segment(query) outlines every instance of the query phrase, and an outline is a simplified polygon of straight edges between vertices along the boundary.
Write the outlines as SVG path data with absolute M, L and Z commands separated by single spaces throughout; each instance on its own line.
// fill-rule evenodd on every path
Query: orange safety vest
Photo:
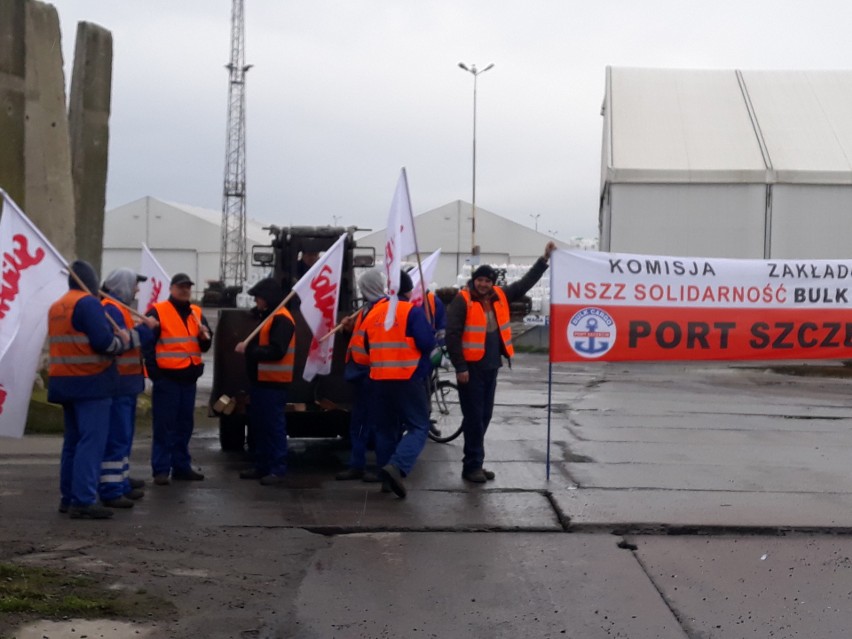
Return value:
M 413 306 L 410 302 L 402 300 L 398 302 L 395 322 L 389 331 L 384 329 L 384 323 L 389 303 L 385 298 L 377 303 L 364 320 L 365 330 L 369 348 L 370 378 L 376 380 L 406 380 L 412 377 L 418 365 L 421 355 L 412 338 L 405 335 L 408 316 Z
M 73 312 L 79 300 L 89 295 L 83 291 L 72 289 L 50 306 L 48 317 L 49 341 L 49 373 L 50 377 L 71 376 L 91 376 L 104 372 L 111 366 L 113 358 L 94 351 L 86 334 L 75 329 L 72 323 Z
M 119 374 L 128 376 L 135 375 L 142 375 L 143 373 L 141 354 L 141 350 L 138 346 L 124 352 L 116 358 Z M 120 311 L 124 320 L 125 326 L 128 330 L 132 330 L 134 325 L 132 316 L 129 311 L 114 301 L 105 297 L 102 301 L 102 306 L 112 305 Z
M 468 361 L 479 361 L 484 357 L 487 325 L 485 312 L 481 303 L 472 301 L 469 289 L 464 287 L 460 292 L 467 304 L 467 312 L 464 329 L 462 335 L 462 348 L 464 359 Z M 498 299 L 492 303 L 502 342 L 509 357 L 514 356 L 510 323 L 510 307 L 506 296 L 501 287 L 493 287 Z
M 364 321 L 369 313 L 369 311 L 365 312 L 365 309 L 360 309 L 356 317 L 353 332 L 348 345 L 345 362 L 352 360 L 359 365 L 369 366 L 370 360 L 365 344 L 365 336 Z
M 266 382 L 287 383 L 292 382 L 295 359 L 295 330 L 294 330 L 284 356 L 280 360 L 259 361 L 257 371 L 258 382 Z M 282 316 L 290 320 L 295 328 L 295 322 L 291 314 L 286 308 L 282 307 L 274 314 L 273 318 L 266 322 L 261 329 L 259 336 L 259 346 L 268 346 L 274 316 Z
M 187 368 L 191 365 L 198 365 L 202 363 L 201 353 L 198 339 L 201 323 L 201 309 L 195 305 L 190 305 L 191 311 L 185 324 L 173 304 L 167 300 L 153 305 L 158 314 L 161 331 L 160 337 L 155 346 L 155 358 L 158 367 L 162 369 L 180 369 Z

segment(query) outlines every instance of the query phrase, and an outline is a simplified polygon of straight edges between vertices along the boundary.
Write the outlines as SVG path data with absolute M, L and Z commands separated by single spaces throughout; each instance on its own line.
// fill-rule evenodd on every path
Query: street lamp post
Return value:
M 472 205 L 471 228 L 471 246 L 472 264 L 479 254 L 479 248 L 476 244 L 476 130 L 477 108 L 477 79 L 480 74 L 484 73 L 494 67 L 493 63 L 488 64 L 485 68 L 478 70 L 475 64 L 468 66 L 459 61 L 458 66 L 462 69 L 472 74 L 474 79 L 473 104 L 473 139 L 472 168 Z
M 540 218 L 541 214 L 529 214 L 531 218 L 535 219 L 534 220 L 535 228 L 536 232 L 538 229 L 538 219 Z

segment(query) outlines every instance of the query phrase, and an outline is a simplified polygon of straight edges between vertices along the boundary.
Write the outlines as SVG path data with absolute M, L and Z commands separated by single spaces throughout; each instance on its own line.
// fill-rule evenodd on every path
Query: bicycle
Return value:
M 430 401 L 430 428 L 428 434 L 429 438 L 438 443 L 448 443 L 457 438 L 462 432 L 462 416 L 458 393 L 458 388 L 455 382 L 440 378 L 440 371 L 449 372 L 445 349 L 442 349 L 442 356 L 441 363 L 433 369 L 429 379 Z

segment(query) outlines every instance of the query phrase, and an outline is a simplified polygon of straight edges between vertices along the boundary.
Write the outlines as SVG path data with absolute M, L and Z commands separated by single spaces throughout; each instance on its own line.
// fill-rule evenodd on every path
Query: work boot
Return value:
M 144 497 L 144 491 L 140 489 L 136 488 L 131 490 L 124 494 L 124 497 L 131 500 L 138 500 Z
M 123 509 L 132 508 L 135 502 L 134 501 L 123 496 L 115 499 L 107 500 L 102 500 L 103 506 L 110 508 L 119 508 Z
M 339 472 L 335 475 L 335 479 L 341 481 L 362 479 L 364 475 L 364 468 L 349 468 Z
M 170 479 L 168 474 L 158 474 L 153 477 L 153 481 L 155 485 L 165 486 L 170 484 Z
M 264 475 L 255 469 L 247 469 L 249 470 L 244 470 L 239 473 L 239 478 L 242 479 L 253 480 L 257 480 L 261 479 Z
M 388 481 L 382 481 L 382 484 L 380 492 L 388 494 L 392 492 L 390 485 Z
M 281 484 L 285 482 L 286 478 L 283 476 L 273 474 L 269 474 L 260 478 L 259 483 L 265 486 L 269 486 Z
M 495 478 L 495 473 L 483 467 L 482 469 L 483 473 L 488 481 L 493 481 Z
M 407 494 L 407 490 L 404 484 L 400 470 L 395 466 L 391 464 L 387 464 L 381 469 L 384 479 L 392 491 L 400 498 L 405 498 Z
M 72 519 L 108 519 L 113 517 L 113 511 L 108 508 L 92 504 L 93 505 L 81 506 L 71 506 L 69 510 L 69 517 Z
M 146 482 L 143 480 L 130 477 L 128 479 L 131 489 L 144 489 Z
M 204 475 L 190 468 L 190 469 L 184 471 L 178 472 L 172 472 L 172 479 L 182 481 L 199 481 L 204 480 Z
M 374 472 L 365 471 L 361 479 L 364 483 L 377 483 L 382 481 L 378 474 Z
M 62 500 L 61 499 L 58 508 L 58 512 L 65 514 L 69 512 L 69 506 L 70 508 L 69 502 Z
M 474 483 L 484 483 L 487 481 L 487 477 L 482 468 L 472 470 L 468 471 L 462 471 L 462 478 L 467 481 Z

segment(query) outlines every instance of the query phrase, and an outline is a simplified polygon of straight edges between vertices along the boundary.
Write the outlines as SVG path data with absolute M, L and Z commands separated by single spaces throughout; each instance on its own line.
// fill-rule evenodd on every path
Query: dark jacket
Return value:
M 284 357 L 291 339 L 295 331 L 295 327 L 292 321 L 282 315 L 277 315 L 271 321 L 269 340 L 269 344 L 265 346 L 259 346 L 259 332 L 248 344 L 245 351 L 246 370 L 248 377 L 253 385 L 263 388 L 285 388 L 290 384 L 275 382 L 261 382 L 257 381 L 258 362 L 279 360 Z M 252 309 L 252 313 L 262 322 L 272 311 L 274 307 L 260 313 L 257 308 Z
M 456 372 L 466 372 L 471 365 L 476 366 L 481 362 L 472 363 L 466 362 L 463 355 L 462 342 L 462 334 L 464 330 L 467 313 L 467 305 L 465 299 L 459 294 L 453 300 L 447 308 L 446 348 Z M 502 288 L 509 304 L 519 300 L 540 280 L 548 267 L 548 260 L 541 256 L 532 266 L 523 277 L 513 283 Z M 491 352 L 495 347 L 502 351 L 503 345 L 499 337 L 495 340 L 486 338 L 486 354 L 482 361 L 487 362 L 498 361 L 501 353 Z M 477 301 L 478 297 L 471 280 L 466 284 L 470 292 L 472 301 Z M 497 293 L 492 293 L 492 300 L 497 299 Z

